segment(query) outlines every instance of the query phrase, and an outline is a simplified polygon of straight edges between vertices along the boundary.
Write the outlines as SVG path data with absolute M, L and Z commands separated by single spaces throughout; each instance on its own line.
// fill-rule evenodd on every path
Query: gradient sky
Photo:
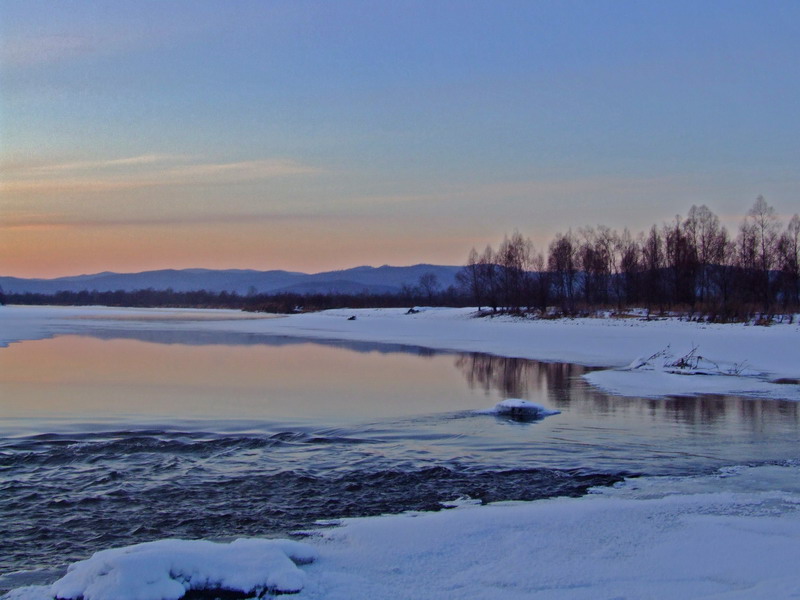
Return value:
M 0 0 L 0 275 L 48 277 L 110 270 L 131 271 L 172 267 L 247 268 L 316 271 L 368 264 L 463 263 L 470 248 L 496 242 L 516 228 L 543 247 L 555 232 L 597 223 L 640 230 L 705 202 L 733 229 L 759 193 L 784 216 L 800 210 L 800 2 L 730 1 L 374 1 L 62 1 Z

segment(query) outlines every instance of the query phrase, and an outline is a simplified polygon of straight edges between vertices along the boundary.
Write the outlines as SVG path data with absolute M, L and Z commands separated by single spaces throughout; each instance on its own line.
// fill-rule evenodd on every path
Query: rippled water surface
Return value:
M 795 458 L 800 420 L 796 403 L 721 397 L 650 400 L 612 397 L 590 389 L 581 379 L 582 367 L 471 354 L 436 353 L 421 348 L 355 343 L 338 343 L 236 334 L 96 329 L 89 335 L 24 342 L 0 350 L 0 576 L 0 589 L 52 578 L 54 571 L 99 549 L 166 537 L 221 538 L 244 535 L 286 535 L 322 519 L 432 508 L 463 496 L 486 501 L 583 494 L 589 486 L 611 484 L 626 474 L 699 473 L 733 464 L 776 462 Z M 562 411 L 541 421 L 520 422 L 475 412 L 508 397 L 522 397 Z

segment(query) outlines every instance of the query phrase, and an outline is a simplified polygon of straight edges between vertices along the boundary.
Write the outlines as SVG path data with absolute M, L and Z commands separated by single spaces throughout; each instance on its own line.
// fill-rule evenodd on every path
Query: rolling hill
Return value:
M 38 293 L 51 294 L 60 291 L 131 291 L 147 289 L 183 291 L 206 290 L 217 293 L 224 291 L 241 294 L 294 292 L 302 294 L 313 293 L 394 293 L 400 291 L 403 285 L 416 286 L 422 274 L 431 273 L 437 276 L 441 289 L 455 284 L 455 275 L 462 267 L 419 264 L 411 266 L 399 267 L 385 265 L 380 267 L 362 266 L 350 269 L 310 274 L 280 270 L 261 271 L 251 270 L 170 269 L 132 273 L 107 272 L 50 279 L 31 279 L 0 276 L 0 286 L 7 293 Z

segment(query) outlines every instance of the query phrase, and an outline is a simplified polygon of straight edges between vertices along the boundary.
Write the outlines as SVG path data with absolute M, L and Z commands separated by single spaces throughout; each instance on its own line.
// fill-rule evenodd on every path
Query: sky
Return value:
M 707 204 L 733 230 L 760 193 L 784 217 L 800 211 L 800 2 L 790 1 L 429 1 L 91 1 L 0 0 L 0 276 L 49 277 L 84 273 L 194 267 L 284 269 L 311 272 L 362 265 L 463 264 L 468 253 L 517 230 L 543 249 L 556 232 L 600 224 L 637 231 L 686 213 L 691 205 Z

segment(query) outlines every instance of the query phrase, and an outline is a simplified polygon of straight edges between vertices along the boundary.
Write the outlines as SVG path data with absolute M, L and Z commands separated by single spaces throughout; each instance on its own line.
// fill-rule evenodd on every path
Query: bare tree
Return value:
M 718 217 L 705 204 L 698 207 L 693 205 L 689 211 L 685 228 L 693 238 L 693 244 L 696 249 L 698 266 L 697 279 L 697 288 L 701 304 L 706 304 L 713 292 L 711 288 L 711 272 L 715 265 L 720 265 L 724 262 L 722 254 L 725 250 L 724 236 Z
M 575 282 L 577 271 L 576 250 L 574 237 L 570 229 L 566 234 L 557 234 L 549 248 L 548 267 L 552 276 L 558 298 L 561 302 L 563 311 L 571 313 L 575 311 Z
M 533 303 L 539 310 L 542 315 L 546 315 L 551 297 L 551 274 L 547 269 L 544 255 L 540 252 L 533 252 L 531 259 L 531 277 L 530 281 L 531 291 L 531 296 Z
M 774 208 L 767 203 L 763 196 L 759 195 L 756 201 L 748 214 L 752 221 L 755 227 L 758 255 L 758 266 L 764 272 L 768 271 L 775 265 L 775 249 L 778 237 L 779 226 L 777 217 Z
M 772 298 L 771 287 L 771 271 L 776 263 L 778 232 L 778 220 L 773 207 L 768 204 L 762 196 L 759 195 L 744 221 L 740 230 L 740 257 L 742 269 L 749 270 L 750 289 L 754 300 L 760 302 L 765 313 L 769 310 Z
M 491 246 L 488 245 L 479 259 L 481 286 L 485 299 L 484 303 L 491 307 L 495 313 L 499 306 L 500 291 L 499 270 L 496 263 L 496 256 Z
M 738 300 L 750 305 L 757 300 L 759 284 L 757 275 L 758 251 L 758 245 L 756 231 L 754 225 L 747 217 L 740 225 L 735 244 L 736 269 L 736 280 L 738 291 Z
M 664 244 L 664 257 L 671 289 L 669 291 L 672 301 L 680 305 L 687 305 L 693 308 L 695 301 L 695 283 L 697 267 L 696 247 L 694 241 L 696 234 L 694 221 L 690 220 L 683 221 L 678 214 L 671 225 L 665 225 L 663 234 Z
M 602 302 L 607 303 L 610 299 L 610 295 L 614 287 L 613 283 L 619 274 L 619 257 L 616 252 L 617 248 L 617 240 L 618 236 L 617 232 L 606 226 L 600 225 L 597 230 L 595 243 L 599 253 L 603 258 L 605 263 L 603 266 L 603 279 Z
M 419 287 L 426 296 L 429 305 L 433 303 L 434 296 L 439 289 L 440 285 L 437 275 L 432 272 L 426 272 L 419 277 Z
M 596 230 L 591 227 L 581 229 L 580 233 L 583 239 L 577 251 L 577 257 L 579 266 L 583 273 L 582 284 L 585 302 L 590 306 L 608 304 L 608 281 L 610 273 L 612 246 L 608 237 L 608 229 L 601 226 Z
M 480 256 L 474 248 L 470 251 L 466 266 L 456 276 L 458 284 L 471 296 L 479 311 L 484 306 L 490 306 L 494 312 L 498 309 L 499 285 L 498 269 L 494 252 L 492 246 L 488 245 Z
M 657 227 L 653 224 L 646 238 L 643 238 L 641 249 L 643 276 L 644 299 L 649 311 L 657 302 L 663 311 L 664 301 L 663 271 L 664 265 L 664 256 L 663 241 Z
M 800 307 L 800 215 L 795 214 L 788 223 L 786 229 L 780 237 L 778 244 L 778 255 L 781 283 L 781 292 L 785 309 L 790 307 L 796 310 Z
M 618 305 L 622 305 L 623 300 L 629 304 L 634 304 L 640 302 L 640 287 L 639 283 L 641 272 L 640 248 L 626 227 L 617 239 L 615 252 L 618 256 L 619 272 L 617 292 Z
M 499 269 L 500 288 L 504 305 L 509 311 L 518 312 L 526 303 L 526 294 L 529 288 L 528 282 L 532 248 L 532 242 L 524 237 L 516 230 L 510 238 L 505 237 L 497 253 L 496 258 Z
M 457 282 L 467 293 L 472 299 L 480 312 L 482 307 L 485 294 L 483 293 L 480 261 L 480 257 L 473 246 L 469 254 L 466 266 L 462 270 L 457 273 L 456 278 Z
M 726 319 L 730 316 L 732 303 L 734 299 L 734 292 L 738 277 L 737 272 L 738 259 L 736 249 L 736 245 L 725 228 L 721 228 L 717 237 L 717 246 L 716 253 L 713 263 L 709 263 L 707 268 L 709 272 L 709 287 L 717 299 L 717 308 Z

